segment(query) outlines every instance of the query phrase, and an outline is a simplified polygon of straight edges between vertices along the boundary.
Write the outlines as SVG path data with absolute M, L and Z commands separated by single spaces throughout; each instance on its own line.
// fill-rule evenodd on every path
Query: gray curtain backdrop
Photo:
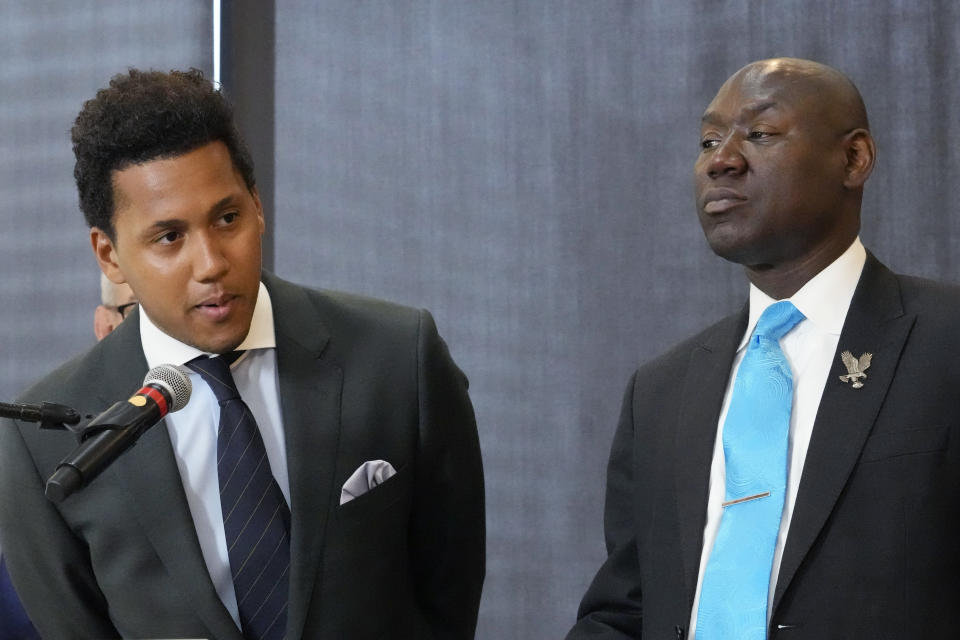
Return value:
M 572 622 L 579 599 L 604 556 L 601 520 L 605 463 L 627 377 L 638 364 L 744 303 L 746 288 L 740 271 L 710 254 L 695 220 L 690 182 L 701 112 L 725 78 L 749 60 L 778 55 L 810 56 L 846 71 L 864 94 L 881 154 L 864 203 L 864 243 L 896 270 L 956 281 L 960 235 L 951 186 L 960 167 L 956 144 L 960 98 L 960 11 L 952 1 L 891 0 L 643 1 L 570 0 L 277 0 L 274 23 L 260 26 L 275 37 L 274 120 L 260 125 L 273 128 L 274 209 L 270 215 L 277 274 L 315 286 L 351 290 L 430 309 L 471 384 L 487 474 L 488 568 L 478 638 L 560 638 Z M 96 271 L 76 203 L 67 131 L 82 101 L 126 65 L 209 68 L 209 2 L 137 2 L 12 2 L 0 5 L 0 203 L 5 230 L 0 238 L 0 400 L 9 399 L 31 380 L 92 342 L 91 315 L 97 298 Z
M 195 66 L 210 74 L 212 57 L 212 11 L 210 3 L 196 0 L 165 0 L 161 2 L 135 2 L 128 0 L 3 0 L 0 4 L 0 229 L 0 366 L 0 401 L 8 402 L 39 376 L 93 344 L 93 309 L 99 302 L 99 269 L 93 257 L 72 176 L 74 161 L 68 132 L 83 103 L 109 82 L 110 77 L 132 66 L 167 70 Z
M 837 66 L 852 77 L 864 94 L 881 151 L 864 206 L 864 242 L 894 269 L 956 280 L 960 229 L 951 187 L 960 168 L 955 135 L 960 124 L 960 61 L 958 8 L 954 2 L 781 0 L 777 1 L 423 0 L 380 2 L 283 0 L 276 3 L 275 260 L 278 274 L 313 285 L 357 291 L 432 309 L 457 361 L 470 377 L 487 474 L 488 568 L 478 638 L 560 638 L 573 620 L 579 599 L 604 556 L 601 520 L 605 463 L 627 377 L 638 364 L 744 303 L 746 287 L 740 271 L 709 253 L 695 217 L 691 181 L 701 113 L 726 77 L 752 59 L 782 55 L 809 57 Z

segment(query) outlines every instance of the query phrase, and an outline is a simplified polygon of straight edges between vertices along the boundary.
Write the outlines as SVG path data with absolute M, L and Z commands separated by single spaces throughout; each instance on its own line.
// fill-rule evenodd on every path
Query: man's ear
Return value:
M 108 279 L 117 284 L 121 284 L 127 281 L 119 267 L 114 242 L 106 232 L 96 227 L 90 228 L 90 239 L 94 255 L 102 271 Z
M 862 188 L 872 171 L 876 156 L 876 148 L 873 138 L 867 129 L 857 128 L 845 135 L 844 140 L 846 167 L 844 186 L 851 189 Z

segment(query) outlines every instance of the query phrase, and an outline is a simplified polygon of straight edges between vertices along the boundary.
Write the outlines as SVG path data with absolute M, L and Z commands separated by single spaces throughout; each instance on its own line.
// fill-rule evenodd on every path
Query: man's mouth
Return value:
M 222 320 L 227 317 L 236 305 L 238 300 L 237 296 L 226 294 L 216 296 L 205 299 L 194 307 L 201 315 L 211 320 L 217 321 Z
M 715 188 L 707 191 L 704 196 L 703 212 L 710 214 L 718 214 L 745 203 L 748 199 L 744 195 L 735 190 L 727 188 Z

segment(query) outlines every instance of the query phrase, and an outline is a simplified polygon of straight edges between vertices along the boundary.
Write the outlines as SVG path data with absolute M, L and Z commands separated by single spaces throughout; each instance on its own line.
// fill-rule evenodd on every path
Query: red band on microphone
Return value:
M 161 417 L 165 416 L 168 412 L 168 405 L 166 399 L 162 393 L 153 387 L 148 385 L 141 388 L 136 395 L 143 395 L 148 397 L 156 403 L 160 409 Z

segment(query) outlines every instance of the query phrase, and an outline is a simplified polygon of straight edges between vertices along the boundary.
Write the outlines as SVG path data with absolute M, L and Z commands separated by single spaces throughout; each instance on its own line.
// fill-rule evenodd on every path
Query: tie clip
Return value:
M 768 497 L 772 494 L 769 490 L 765 492 L 729 501 L 721 503 L 721 507 L 725 508 L 729 506 L 753 500 Z

